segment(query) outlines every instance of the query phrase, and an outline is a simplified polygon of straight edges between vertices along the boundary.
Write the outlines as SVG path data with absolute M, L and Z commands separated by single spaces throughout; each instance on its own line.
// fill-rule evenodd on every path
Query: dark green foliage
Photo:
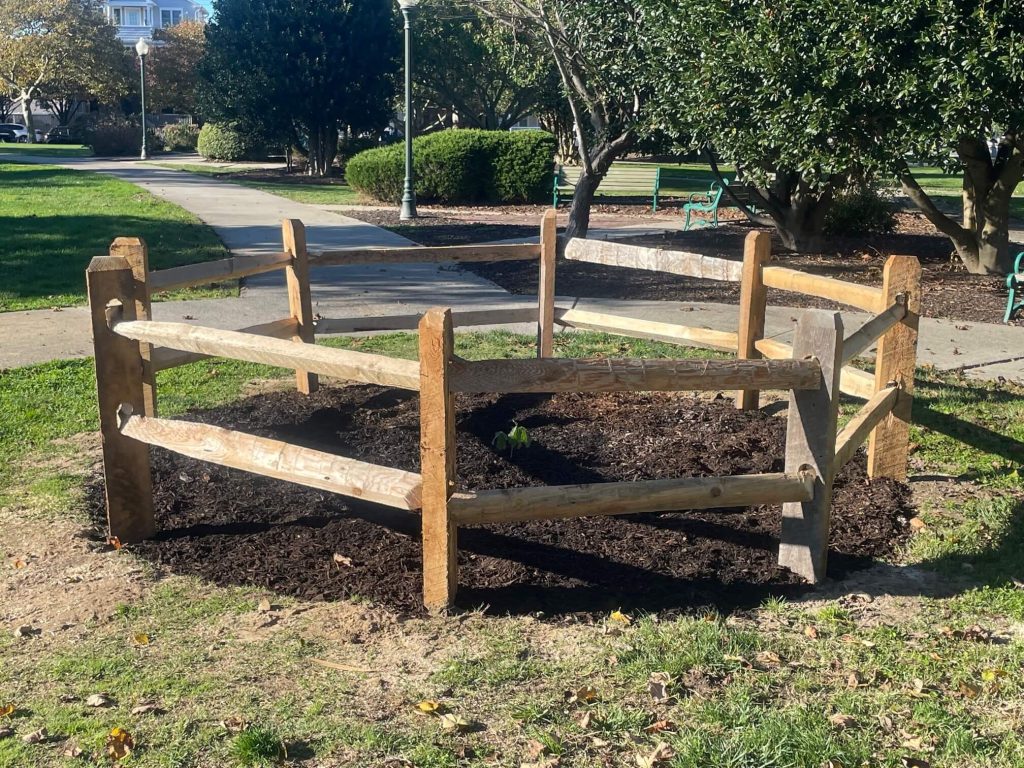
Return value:
M 413 142 L 416 193 L 419 201 L 452 204 L 481 202 L 522 203 L 543 201 L 550 192 L 555 140 L 550 134 L 535 131 L 521 132 L 470 130 L 450 130 L 416 138 Z M 404 178 L 404 151 L 401 144 L 365 151 L 352 158 L 347 165 L 346 179 L 351 186 L 364 195 L 381 201 L 398 202 L 402 194 Z
M 198 136 L 197 145 L 198 152 L 208 159 L 224 161 L 235 161 L 250 158 L 257 152 L 260 142 L 248 132 L 233 124 L 211 123 L 204 124 Z
M 140 121 L 117 116 L 111 116 L 92 123 L 85 131 L 85 143 L 91 146 L 96 156 L 131 156 L 140 154 L 142 133 Z M 162 143 L 153 130 L 149 130 L 147 143 L 149 151 L 159 151 L 162 147 Z
M 197 151 L 200 130 L 197 125 L 188 123 L 174 123 L 159 128 L 155 132 L 159 137 L 166 151 Z
M 854 236 L 871 233 L 880 234 L 892 232 L 895 226 L 895 220 L 891 204 L 886 198 L 882 197 L 874 187 L 864 186 L 844 191 L 837 195 L 825 218 L 825 231 L 826 235 Z

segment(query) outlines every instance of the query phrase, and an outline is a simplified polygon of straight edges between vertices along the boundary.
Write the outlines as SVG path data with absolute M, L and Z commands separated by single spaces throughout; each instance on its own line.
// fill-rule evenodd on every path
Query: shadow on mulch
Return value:
M 621 606 L 637 610 L 751 607 L 770 594 L 791 595 L 807 589 L 793 574 L 776 566 L 780 506 L 536 522 L 459 530 L 459 605 L 495 612 L 562 614 L 605 611 Z M 220 585 L 253 585 L 304 599 L 329 601 L 359 596 L 400 612 L 421 613 L 421 566 L 418 516 L 192 460 L 161 450 L 152 451 L 158 536 L 128 549 L 170 571 L 198 576 Z M 661 393 L 464 396 L 458 399 L 458 470 L 461 488 L 474 489 L 781 471 L 785 419 L 762 412 L 737 412 L 729 401 L 712 401 Z M 418 471 L 418 397 L 413 393 L 368 386 L 326 388 L 308 398 L 291 392 L 263 394 L 185 418 L 284 440 L 406 470 Z M 862 455 L 845 468 L 836 481 L 829 574 L 836 578 L 899 552 L 908 534 L 910 495 L 907 486 L 890 480 L 867 481 Z M 491 447 L 493 435 L 515 423 L 526 426 L 533 443 L 511 455 Z M 89 484 L 90 509 L 98 524 L 104 519 L 102 479 Z

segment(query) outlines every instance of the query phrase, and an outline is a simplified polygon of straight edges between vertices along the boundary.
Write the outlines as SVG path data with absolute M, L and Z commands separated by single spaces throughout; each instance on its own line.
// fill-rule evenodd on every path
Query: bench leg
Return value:
M 1018 305 L 1016 302 L 1016 287 L 1011 285 L 1006 310 L 1004 317 L 1004 323 L 1008 323 L 1012 318 L 1016 310 L 1024 307 L 1024 303 Z
M 691 211 L 689 208 L 685 208 L 686 220 L 685 219 L 684 231 L 689 231 L 690 227 L 691 215 Z

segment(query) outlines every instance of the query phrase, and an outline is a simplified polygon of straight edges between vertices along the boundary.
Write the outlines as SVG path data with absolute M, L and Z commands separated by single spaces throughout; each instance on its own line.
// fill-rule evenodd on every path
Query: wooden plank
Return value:
M 210 358 L 210 355 L 182 351 L 165 347 L 154 347 L 152 360 L 155 371 L 165 370 L 201 360 Z M 293 339 L 297 332 L 297 324 L 294 318 L 289 317 L 240 329 L 238 332 L 280 339 Z
M 142 238 L 130 237 L 118 237 L 109 246 L 109 255 L 124 257 L 132 269 L 134 284 L 135 315 L 138 320 L 152 320 L 150 291 L 148 283 L 149 268 L 148 263 L 148 249 Z M 157 415 L 156 372 L 152 361 L 153 351 L 152 345 L 143 343 L 139 345 L 142 362 L 143 393 L 145 414 L 151 416 Z
M 632 337 L 678 344 L 707 347 L 731 351 L 736 350 L 737 340 L 737 333 L 652 321 L 575 309 L 556 309 L 555 316 L 558 323 L 576 328 L 610 333 Z
M 624 244 L 611 241 L 600 241 L 571 238 L 565 246 L 565 259 L 613 266 L 664 272 L 698 278 L 736 282 L 742 280 L 743 262 L 705 256 L 701 254 Z
M 200 460 L 404 510 L 415 510 L 420 508 L 420 476 L 414 473 L 377 465 L 267 438 L 199 423 L 145 417 L 133 414 L 127 406 L 120 413 L 120 433 L 142 443 L 158 446 Z
M 826 576 L 827 557 L 839 397 L 839 384 L 842 355 L 843 324 L 839 313 L 811 310 L 803 313 L 798 323 L 794 343 L 794 357 L 802 358 L 813 356 L 821 365 L 819 385 L 816 389 L 795 391 L 790 394 L 784 470 L 789 474 L 811 468 L 817 477 L 812 500 L 784 503 L 780 541 L 779 564 L 815 584 Z
M 321 318 L 314 321 L 315 328 L 318 335 L 354 333 L 381 331 L 416 330 L 423 316 L 422 312 L 401 315 L 375 316 L 352 318 Z M 537 310 L 531 307 L 504 309 L 470 310 L 452 313 L 454 327 L 488 325 L 496 325 L 534 322 L 537 318 Z
M 291 255 L 287 253 L 270 253 L 230 257 L 225 259 L 176 267 L 149 273 L 148 281 L 151 292 L 158 292 L 240 278 L 247 276 L 283 269 L 291 263 Z
M 778 473 L 758 475 L 675 479 L 502 489 L 455 495 L 450 502 L 452 514 L 459 526 L 592 516 L 664 512 L 713 508 L 742 507 L 757 504 L 771 504 L 811 499 L 815 477 L 810 472 L 791 474 Z
M 764 268 L 762 272 L 764 284 L 769 287 L 801 293 L 831 300 L 871 312 L 876 312 L 892 303 L 882 303 L 882 291 L 878 288 L 808 273 L 784 267 L 770 266 Z
M 900 388 L 894 385 L 881 390 L 871 398 L 837 436 L 834 471 L 837 472 L 850 461 L 859 447 L 867 438 L 876 425 L 890 413 L 899 396 Z
M 420 391 L 420 424 L 422 488 L 422 516 L 424 605 L 432 611 L 443 610 L 452 604 L 457 588 L 457 524 L 450 514 L 449 499 L 453 491 L 456 474 L 456 446 L 454 400 L 449 379 L 454 353 L 453 324 L 450 310 L 437 308 L 425 313 L 419 327 Z
M 771 235 L 766 232 L 749 232 L 745 239 L 743 268 L 741 284 L 740 311 L 737 339 L 737 359 L 761 359 L 761 354 L 756 347 L 756 342 L 763 338 L 765 325 L 767 290 L 762 279 L 762 269 L 771 260 Z M 756 410 L 759 406 L 759 392 L 755 390 L 739 390 L 735 396 L 735 405 L 739 410 Z
M 417 362 L 372 354 L 296 343 L 235 331 L 229 331 L 177 323 L 150 321 L 118 322 L 114 327 L 115 332 L 125 337 L 186 351 L 294 369 L 300 369 L 348 380 L 414 390 L 419 387 L 419 371 Z
M 869 399 L 875 392 L 874 376 L 870 373 L 847 366 L 842 369 L 840 381 L 840 391 L 844 394 L 862 399 Z M 792 346 L 773 339 L 764 339 L 756 342 L 756 348 L 767 358 L 775 360 L 792 359 Z
M 505 245 L 469 245 L 433 247 L 373 248 L 358 248 L 326 251 L 311 254 L 310 264 L 314 266 L 376 264 L 468 262 L 493 262 L 515 260 L 534 260 L 540 257 L 540 244 L 509 244 Z
M 906 479 L 909 450 L 909 440 L 921 301 L 921 268 L 917 258 L 910 256 L 891 256 L 887 261 L 883 271 L 884 306 L 892 305 L 902 293 L 905 297 L 906 313 L 897 324 L 881 337 L 876 354 L 874 387 L 879 391 L 893 381 L 900 386 L 900 395 L 889 416 L 880 423 L 870 435 L 868 451 L 868 477 L 887 477 L 899 480 Z
M 117 412 L 122 404 L 128 404 L 140 412 L 145 408 L 142 374 L 142 361 L 138 343 L 111 332 L 109 324 L 111 319 L 135 317 L 134 282 L 132 268 L 123 257 L 105 256 L 92 259 L 86 274 L 95 357 L 97 393 L 103 460 L 106 503 L 109 535 L 126 543 L 144 540 L 155 533 L 149 451 L 145 445 L 122 435 L 118 428 Z
M 557 212 L 553 209 L 548 209 L 543 215 L 540 234 L 540 256 L 538 298 L 538 358 L 548 358 L 553 356 L 553 338 L 557 241 Z
M 309 270 L 305 229 L 303 223 L 297 219 L 284 219 L 282 223 L 282 238 L 284 251 L 292 255 L 292 261 L 285 269 L 287 291 L 291 316 L 295 321 L 298 329 L 294 340 L 300 343 L 313 344 L 315 340 L 314 320 L 311 301 Z M 307 395 L 319 389 L 317 375 L 297 368 L 296 372 L 296 387 L 299 392 Z
M 844 365 L 872 347 L 880 337 L 901 320 L 906 315 L 906 297 L 902 297 L 897 302 L 879 314 L 867 321 L 856 331 L 844 340 Z
M 597 360 L 546 359 L 542 360 L 514 360 L 456 361 L 452 367 L 452 387 L 455 392 L 520 393 L 647 391 L 707 391 L 737 389 L 748 387 L 760 389 L 799 389 L 818 388 L 820 380 L 820 368 L 814 360 L 782 360 L 778 361 L 601 359 Z

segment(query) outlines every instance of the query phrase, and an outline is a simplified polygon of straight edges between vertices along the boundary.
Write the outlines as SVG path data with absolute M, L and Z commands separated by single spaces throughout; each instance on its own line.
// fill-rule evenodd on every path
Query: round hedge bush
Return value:
M 824 230 L 827 235 L 836 236 L 852 236 L 864 234 L 887 234 L 894 230 L 896 222 L 891 202 L 881 195 L 876 188 L 866 185 L 843 190 L 836 196 L 825 217 Z
M 540 131 L 516 132 L 455 129 L 431 134 L 413 139 L 416 196 L 419 201 L 427 203 L 458 204 L 485 202 L 514 204 L 544 201 L 550 193 L 555 147 L 555 137 Z M 350 159 L 346 167 L 346 179 L 353 188 L 369 198 L 392 203 L 400 202 L 404 184 L 404 147 L 400 144 L 363 151 Z
M 240 130 L 236 125 L 209 122 L 205 124 L 199 132 L 197 147 L 199 154 L 208 159 L 222 161 L 234 161 L 246 159 L 255 154 L 259 146 L 259 141 L 248 132 Z

